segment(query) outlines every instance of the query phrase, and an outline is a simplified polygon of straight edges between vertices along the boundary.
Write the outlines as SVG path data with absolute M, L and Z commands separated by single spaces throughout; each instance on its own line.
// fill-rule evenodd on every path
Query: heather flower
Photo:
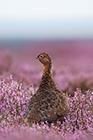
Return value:
M 1 121 L 0 125 L 2 126 L 3 125 L 10 124 L 8 125 L 13 125 L 19 122 L 20 122 L 20 121 L 23 117 L 27 109 L 28 104 L 33 92 L 33 90 L 32 86 L 23 85 L 22 83 L 19 83 L 13 79 L 12 75 L 7 75 L 7 76 L 3 78 L 3 76 L 0 80 L 0 123 Z

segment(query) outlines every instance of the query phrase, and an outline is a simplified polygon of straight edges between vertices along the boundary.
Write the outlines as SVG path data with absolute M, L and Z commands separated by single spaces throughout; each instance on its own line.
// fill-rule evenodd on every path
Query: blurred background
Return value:
M 0 39 L 1 41 L 8 40 L 29 40 L 33 41 L 54 40 L 64 40 L 71 39 L 69 40 L 78 39 L 92 39 L 93 35 L 93 9 L 92 4 L 93 6 L 93 1 L 91 0 L 41 0 L 15 0 L 17 1 L 11 0 L 4 0 L 0 2 Z

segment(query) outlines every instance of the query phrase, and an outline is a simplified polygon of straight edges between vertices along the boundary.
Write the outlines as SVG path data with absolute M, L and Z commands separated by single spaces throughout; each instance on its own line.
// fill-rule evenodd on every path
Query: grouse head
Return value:
M 47 53 L 44 52 L 40 54 L 37 56 L 37 58 L 43 65 L 44 67 L 44 72 L 50 72 L 51 66 L 51 59 L 49 55 Z
M 39 60 L 43 65 L 47 65 L 51 64 L 51 59 L 49 55 L 46 53 L 44 52 L 40 54 L 37 56 L 37 60 L 38 58 Z

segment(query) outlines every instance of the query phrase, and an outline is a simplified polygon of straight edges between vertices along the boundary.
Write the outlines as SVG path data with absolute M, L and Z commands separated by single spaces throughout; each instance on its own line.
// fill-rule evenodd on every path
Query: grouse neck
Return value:
M 53 88 L 54 90 L 56 87 L 51 75 L 52 74 L 48 72 L 44 72 L 46 73 L 43 73 L 41 81 L 39 88 L 39 90 L 44 89 L 44 90 L 52 88 L 51 89 Z
M 50 64 L 44 65 L 43 75 L 47 75 L 46 74 L 50 75 L 51 73 L 51 62 Z

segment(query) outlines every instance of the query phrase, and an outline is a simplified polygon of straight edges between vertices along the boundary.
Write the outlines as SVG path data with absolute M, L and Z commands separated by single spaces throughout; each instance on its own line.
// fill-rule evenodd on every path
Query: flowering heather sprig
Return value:
M 33 128 L 26 127 L 10 128 L 6 130 L 6 133 L 5 131 L 1 132 L 0 133 L 0 140 L 26 140 L 24 139 L 29 140 L 38 140 L 36 139 L 41 140 L 93 140 L 93 130 L 90 130 L 92 131 L 86 133 L 85 131 L 77 131 L 73 134 L 74 133 L 69 133 L 66 135 L 61 135 L 63 134 L 59 132 L 54 130 L 55 129 L 50 128 L 49 131 L 46 131 L 46 129 L 45 130 L 44 132 L 43 130 L 44 128 L 41 127 L 37 128 L 38 126 L 36 127 L 31 127 Z M 46 125 L 45 127 L 46 128 Z
M 82 93 L 79 89 L 74 93 L 75 95 L 76 96 L 69 98 L 68 97 L 69 111 L 68 115 L 65 120 L 65 121 L 62 125 L 62 131 L 65 133 L 69 132 L 73 132 L 73 133 L 77 130 L 85 130 L 85 131 L 91 128 L 93 128 L 93 95 L 91 91 L 87 91 L 86 94 L 82 94 Z
M 2 77 L 0 80 L 0 124 L 1 126 L 8 125 L 12 125 L 17 124 L 22 122 L 19 121 L 21 121 L 24 115 L 27 110 L 27 108 L 29 100 L 31 97 L 33 93 L 33 89 L 32 86 L 23 85 L 22 83 L 18 83 L 18 82 L 14 80 L 12 75 L 7 75 L 6 77 Z

